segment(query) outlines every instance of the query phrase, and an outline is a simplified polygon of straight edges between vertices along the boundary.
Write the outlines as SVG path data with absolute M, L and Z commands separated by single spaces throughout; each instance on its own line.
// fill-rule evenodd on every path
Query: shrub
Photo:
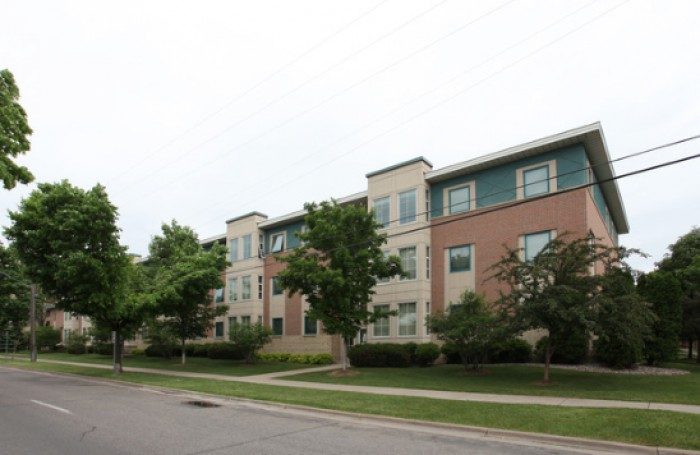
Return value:
M 380 344 L 362 344 L 351 347 L 348 351 L 348 357 L 352 366 L 359 367 L 407 367 L 411 365 L 410 350 L 403 345 L 399 344 L 382 343 Z
M 141 356 L 145 354 L 145 350 L 143 349 L 135 348 L 131 350 L 130 355 L 133 356 Z
M 151 357 L 161 357 L 169 359 L 180 354 L 180 349 L 173 345 L 152 344 L 146 347 L 144 352 L 146 356 Z
M 260 322 L 252 325 L 237 324 L 232 327 L 229 332 L 229 339 L 239 349 L 243 352 L 247 363 L 253 363 L 257 352 L 266 344 L 270 342 L 272 333 L 270 329 L 264 326 Z
M 242 360 L 246 358 L 246 352 L 234 344 L 229 342 L 208 343 L 207 352 L 208 359 L 215 359 Z
M 423 344 L 417 345 L 414 358 L 414 364 L 423 367 L 431 366 L 434 362 L 440 355 L 440 348 L 434 343 L 425 343 Z
M 92 344 L 92 352 L 96 354 L 109 356 L 113 355 L 113 343 L 97 342 Z
M 600 318 L 598 324 L 598 338 L 594 345 L 597 359 L 602 363 L 613 368 L 631 368 L 642 359 L 645 340 L 650 336 L 650 328 L 655 317 L 647 305 L 635 295 L 631 295 L 605 301 L 600 306 Z
M 656 318 L 651 327 L 651 335 L 645 343 L 644 350 L 644 357 L 649 365 L 655 365 L 675 359 L 678 353 L 683 312 L 682 303 L 683 292 L 680 281 L 670 272 L 660 271 L 655 271 L 640 276 L 638 282 L 639 292 L 645 300 L 651 304 Z
M 525 340 L 520 338 L 511 338 L 500 342 L 491 344 L 488 349 L 488 361 L 492 363 L 522 363 L 529 362 L 532 357 L 532 345 Z
M 209 343 L 203 343 L 199 344 L 193 344 L 188 346 L 192 346 L 192 352 L 187 354 L 192 356 L 193 357 L 208 357 L 208 353 Z
M 61 331 L 52 327 L 48 326 L 41 326 L 37 327 L 36 334 L 37 349 L 55 349 L 57 344 L 61 341 Z
M 410 358 L 410 363 L 413 365 L 417 364 L 416 363 L 416 356 L 417 350 L 419 345 L 417 343 L 413 342 L 403 343 L 402 345 L 407 352 Z
M 441 346 L 441 351 L 445 358 L 446 363 L 451 364 L 463 364 L 457 347 L 454 343 L 446 342 Z
M 82 335 L 74 334 L 70 336 L 68 343 L 66 347 L 66 351 L 70 354 L 74 354 L 81 355 L 86 353 L 87 351 L 86 347 L 87 337 Z
M 334 360 L 331 354 L 324 353 L 318 354 L 300 354 L 278 353 L 262 353 L 257 355 L 258 358 L 265 361 L 284 362 L 289 362 L 306 364 L 321 365 L 332 364 Z
M 584 362 L 588 355 L 589 343 L 590 335 L 586 332 L 582 331 L 572 330 L 569 335 L 558 344 L 552 356 L 551 362 L 562 364 L 579 364 Z M 544 362 L 545 352 L 544 354 L 547 338 L 546 336 L 538 341 L 535 346 L 535 358 L 540 362 Z

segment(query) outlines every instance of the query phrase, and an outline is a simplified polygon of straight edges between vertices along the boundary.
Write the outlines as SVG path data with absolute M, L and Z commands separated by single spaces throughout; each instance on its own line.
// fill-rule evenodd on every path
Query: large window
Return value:
M 251 233 L 247 235 L 243 236 L 243 259 L 248 259 L 252 257 L 252 238 Z
M 223 321 L 219 321 L 215 323 L 215 337 L 220 338 L 224 336 L 224 323 Z
M 234 262 L 238 260 L 238 238 L 235 238 L 230 240 L 229 244 L 230 262 Z
M 237 278 L 233 278 L 228 280 L 228 292 L 229 302 L 236 302 L 238 299 L 238 280 Z
M 374 200 L 374 208 L 373 206 L 376 221 L 384 228 L 388 227 L 390 223 L 390 198 L 389 196 L 377 199 Z
M 451 214 L 465 212 L 470 210 L 471 191 L 469 186 L 453 189 L 448 192 L 449 206 L 449 213 Z
M 402 303 L 398 305 L 399 311 L 398 310 L 399 322 L 399 336 L 416 336 L 416 302 L 411 303 Z
M 224 300 L 224 289 L 222 288 L 220 288 L 215 290 L 215 303 L 222 303 Z
M 317 333 L 317 320 L 311 318 L 305 315 L 304 320 L 304 335 L 316 335 Z
M 241 277 L 241 299 L 243 300 L 247 300 L 251 299 L 251 276 L 243 276 L 245 277 Z
M 285 245 L 284 247 L 285 233 L 278 233 L 271 236 L 270 246 L 270 250 L 272 253 L 283 252 Z
M 525 170 L 523 174 L 524 195 L 526 198 L 548 193 L 550 192 L 549 177 L 549 165 L 544 165 L 533 169 Z
M 272 334 L 276 336 L 280 336 L 283 335 L 283 318 L 272 318 Z
M 373 337 L 386 337 L 390 336 L 389 316 L 388 315 L 376 320 L 373 324 Z M 389 305 L 375 305 L 374 309 L 385 314 L 389 313 Z
M 399 220 L 400 224 L 403 224 L 413 222 L 416 220 L 416 189 L 404 192 L 398 194 L 399 204 Z
M 411 280 L 416 279 L 416 247 L 400 248 L 399 251 L 399 255 L 401 259 L 401 264 L 405 275 L 400 278 L 403 280 Z
M 278 276 L 274 276 L 276 277 L 272 277 L 272 295 L 279 295 L 283 294 L 283 289 L 281 286 L 280 281 Z
M 525 261 L 532 261 L 537 255 L 543 251 L 551 239 L 551 231 L 544 231 L 541 232 L 524 235 L 524 257 Z
M 247 315 L 249 316 L 241 316 L 241 325 L 244 326 L 250 326 L 251 324 L 251 316 Z
M 385 283 L 390 281 L 390 277 L 384 277 L 382 278 L 378 278 L 377 281 L 379 283 Z M 384 250 L 383 253 L 384 259 L 387 260 L 390 255 L 390 251 L 388 250 Z
M 450 273 L 458 272 L 471 271 L 471 245 L 464 245 L 450 248 L 449 251 Z
M 228 317 L 229 331 L 237 325 L 237 317 L 235 316 L 232 316 Z

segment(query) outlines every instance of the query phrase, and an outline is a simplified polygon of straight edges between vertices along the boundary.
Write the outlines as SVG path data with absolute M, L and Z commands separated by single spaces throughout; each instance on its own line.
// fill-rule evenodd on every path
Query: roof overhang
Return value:
M 458 176 L 509 163 L 524 158 L 541 154 L 553 150 L 577 144 L 583 144 L 590 162 L 598 181 L 603 181 L 600 186 L 615 226 L 618 233 L 623 234 L 630 232 L 625 209 L 616 180 L 611 180 L 615 175 L 614 170 L 610 162 L 610 157 L 600 122 L 594 123 L 512 147 L 480 157 L 432 171 L 426 174 L 426 180 L 431 183 L 440 182 Z

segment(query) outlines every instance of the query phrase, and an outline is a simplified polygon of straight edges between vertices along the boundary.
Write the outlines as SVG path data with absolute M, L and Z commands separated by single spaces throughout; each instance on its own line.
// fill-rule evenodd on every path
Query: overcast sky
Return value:
M 21 160 L 41 182 L 65 179 L 85 188 L 102 183 L 119 209 L 122 239 L 132 252 L 143 254 L 162 222 L 175 219 L 194 228 L 203 237 L 224 233 L 226 219 L 255 209 L 272 217 L 300 209 L 305 201 L 328 199 L 366 190 L 366 173 L 422 154 L 438 168 L 595 121 L 601 120 L 612 158 L 700 132 L 700 27 L 700 1 L 634 0 L 364 1 L 149 2 L 1 1 L 0 67 L 13 71 L 33 130 L 32 150 Z M 632 230 L 620 243 L 641 248 L 653 256 L 647 260 L 635 260 L 632 265 L 648 271 L 671 243 L 700 222 L 700 160 L 618 181 Z M 698 152 L 699 141 L 615 164 L 617 174 Z M 31 185 L 0 192 L 0 226 L 8 223 L 7 213 L 36 186 Z

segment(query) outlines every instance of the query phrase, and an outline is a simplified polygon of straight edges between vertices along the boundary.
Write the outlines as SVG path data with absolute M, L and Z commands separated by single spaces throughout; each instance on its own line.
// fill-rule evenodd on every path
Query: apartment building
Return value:
M 618 235 L 627 233 L 629 229 L 624 207 L 614 175 L 601 125 L 595 123 L 435 170 L 427 159 L 420 157 L 368 173 L 366 190 L 337 200 L 342 204 L 361 204 L 374 213 L 388 239 L 384 253 L 400 256 L 406 276 L 383 280 L 377 284 L 372 304 L 397 313 L 360 330 L 356 342 L 427 342 L 432 338 L 424 323 L 425 317 L 432 312 L 443 310 L 468 288 L 494 299 L 498 296 L 499 284 L 490 278 L 489 268 L 505 253 L 505 246 L 522 248 L 525 259 L 535 256 L 551 238 L 565 232 L 575 236 L 593 235 L 609 245 L 617 245 Z M 207 239 L 203 243 L 221 242 L 228 245 L 231 262 L 225 273 L 225 288 L 215 291 L 215 303 L 229 304 L 229 315 L 216 321 L 213 337 L 224 338 L 232 324 L 261 321 L 274 331 L 273 342 L 265 349 L 274 352 L 314 353 L 327 352 L 338 355 L 339 339 L 324 334 L 321 325 L 305 316 L 308 305 L 302 296 L 288 297 L 277 281 L 277 274 L 285 267 L 276 257 L 299 245 L 298 233 L 304 229 L 304 210 L 273 218 L 254 212 L 228 220 L 226 234 Z

